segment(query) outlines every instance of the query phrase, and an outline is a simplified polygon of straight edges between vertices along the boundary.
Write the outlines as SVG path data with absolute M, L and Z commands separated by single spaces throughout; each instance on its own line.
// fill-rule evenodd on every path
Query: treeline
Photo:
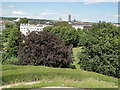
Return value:
M 22 23 L 27 23 L 28 21 L 25 17 L 18 22 L 13 24 L 8 22 L 5 25 L 6 29 L 3 30 L 2 35 L 2 43 L 3 47 L 2 58 L 2 63 L 4 64 L 8 64 L 25 65 L 42 65 L 52 67 L 63 67 L 61 68 L 71 67 L 71 63 L 73 62 L 72 52 L 72 48 L 69 46 L 65 45 L 64 41 L 58 36 L 50 32 L 45 31 L 35 32 L 35 31 L 30 33 L 28 36 L 25 36 L 21 33 L 19 27 L 21 22 Z
M 80 61 L 79 64 L 81 68 L 88 71 L 92 71 L 106 75 L 115 77 L 119 77 L 120 73 L 119 71 L 120 67 L 118 57 L 119 52 L 118 43 L 119 31 L 120 27 L 117 27 L 112 24 L 113 23 L 100 22 L 98 23 L 93 25 L 92 28 L 88 29 L 82 29 L 84 30 L 79 29 L 75 30 L 77 29 L 72 28 L 69 24 L 65 23 L 57 23 L 55 26 L 49 27 L 44 28 L 45 31 L 51 32 L 59 36 L 64 40 L 66 45 L 69 45 L 75 47 L 79 47 L 79 46 L 83 47 L 83 51 L 78 53 L 77 56 L 78 57 Z
M 92 28 L 87 31 L 86 31 L 85 35 L 84 40 L 85 41 L 81 42 L 83 44 L 84 48 L 84 50 L 80 53 L 78 53 L 78 57 L 80 60 L 79 65 L 80 63 L 81 68 L 85 70 L 97 72 L 102 74 L 111 76 L 115 77 L 119 77 L 120 75 L 120 70 L 119 72 L 120 67 L 118 58 L 119 54 L 118 42 L 119 32 L 120 26 L 119 28 L 110 23 L 100 22 L 99 23 L 92 26 Z
M 4 51 L 2 56 L 3 58 L 2 63 L 10 63 L 20 65 L 43 65 L 53 67 L 72 67 L 70 66 L 73 61 L 72 48 L 75 47 L 81 47 L 83 48 L 82 52 L 78 52 L 77 57 L 80 59 L 79 64 L 81 68 L 88 71 L 92 71 L 106 75 L 115 77 L 119 77 L 119 70 L 120 68 L 118 58 L 119 49 L 118 48 L 118 42 L 119 32 L 118 30 L 119 28 L 115 26 L 111 23 L 101 22 L 98 23 L 93 25 L 92 28 L 88 29 L 76 29 L 74 28 L 69 24 L 65 22 L 58 22 L 53 25 L 54 26 L 49 26 L 44 28 L 44 31 L 40 32 L 33 32 L 31 33 L 27 36 L 22 35 L 19 30 L 19 22 L 15 25 L 11 24 L 12 23 L 6 24 L 6 28 L 7 29 L 3 30 L 2 36 L 3 48 Z M 13 61 L 17 61 L 18 62 L 13 62 Z

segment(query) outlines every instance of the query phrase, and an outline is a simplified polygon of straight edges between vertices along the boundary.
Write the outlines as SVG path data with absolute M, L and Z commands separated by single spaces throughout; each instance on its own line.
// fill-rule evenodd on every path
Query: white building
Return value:
M 120 23 L 115 23 L 112 25 L 119 27 L 120 27 Z
M 20 30 L 24 35 L 28 35 L 30 32 L 35 31 L 42 31 L 44 27 L 49 26 L 49 25 L 40 24 L 36 25 L 25 24 L 21 24 L 20 26 Z
M 2 34 L 2 30 L 5 29 L 5 26 L 3 21 L 0 21 L 0 34 Z
M 19 22 L 20 20 L 20 18 L 15 19 L 17 20 L 12 20 L 15 22 Z
M 79 29 L 91 28 L 92 24 L 96 24 L 95 23 L 91 23 L 79 22 L 75 22 L 77 23 L 73 23 L 72 26 L 73 27 L 76 29 L 81 28 Z

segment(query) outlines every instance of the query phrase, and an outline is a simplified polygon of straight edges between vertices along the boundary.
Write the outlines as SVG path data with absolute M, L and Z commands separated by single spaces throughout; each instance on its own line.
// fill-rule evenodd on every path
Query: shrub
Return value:
M 114 26 L 110 23 L 101 22 L 97 24 L 92 27 L 92 29 L 90 29 L 87 33 L 87 35 L 85 39 L 87 41 L 84 41 L 84 46 L 85 48 L 83 52 L 82 53 L 78 53 L 78 57 L 80 60 L 79 65 L 80 63 L 81 68 L 83 68 L 85 70 L 92 71 L 107 75 L 117 77 L 119 77 L 119 71 L 120 67 L 118 61 L 118 51 L 119 53 L 118 46 L 118 37 L 119 35 L 118 28 Z
M 18 58 L 20 59 L 18 63 L 18 64 L 23 65 L 43 65 L 53 67 L 64 67 L 62 68 L 69 67 L 70 65 L 71 62 L 72 64 L 72 48 L 67 46 L 65 46 L 64 42 L 57 36 L 52 33 L 46 31 L 34 32 L 36 31 L 32 32 L 27 36 L 26 37 L 22 37 L 23 41 L 20 45 L 18 53 Z

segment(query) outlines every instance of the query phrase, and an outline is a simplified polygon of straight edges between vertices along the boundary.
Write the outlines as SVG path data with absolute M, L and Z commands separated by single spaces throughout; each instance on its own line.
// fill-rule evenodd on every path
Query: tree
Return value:
M 67 22 L 57 22 L 53 25 L 55 26 L 68 27 L 73 27 Z
M 28 19 L 26 18 L 20 18 L 20 21 L 18 22 L 23 23 L 28 23 Z
M 20 45 L 18 54 L 19 62 L 16 64 L 21 65 L 43 65 L 53 67 L 63 67 L 61 68 L 69 67 L 72 62 L 72 49 L 71 47 L 65 46 L 64 42 L 56 35 L 54 35 L 54 34 L 50 32 L 44 31 L 36 32 L 35 31 L 31 32 L 28 36 L 22 38 L 23 42 Z
M 2 30 L 2 36 L 1 34 L 2 38 L 2 42 L 3 44 L 7 42 L 8 37 L 11 31 L 14 26 L 14 24 L 9 22 L 6 22 L 5 25 L 5 29 Z
M 10 56 L 14 56 L 17 57 L 17 54 L 20 41 L 20 34 L 21 34 L 17 27 L 14 27 L 11 31 L 8 37 L 8 42 L 6 50 L 7 54 L 8 52 Z
M 44 28 L 45 31 L 51 32 L 57 35 L 62 39 L 66 42 L 64 43 L 69 46 L 70 45 L 74 47 L 78 46 L 79 40 L 79 36 L 77 30 L 69 25 L 68 23 L 59 22 L 54 25 L 56 26 L 51 26 L 53 27 L 49 26 Z
M 10 24 L 6 27 L 7 28 L 3 30 L 2 35 L 2 39 L 3 49 L 4 51 L 2 55 L 2 63 L 7 63 L 5 62 L 9 63 L 9 59 L 13 57 L 17 57 L 17 54 L 20 41 L 20 30 L 17 28 L 19 27 L 14 24 L 12 24 L 8 23 Z
M 85 48 L 83 52 L 82 53 L 78 53 L 78 57 L 80 60 L 79 65 L 80 63 L 81 68 L 85 70 L 97 72 L 103 74 L 110 76 L 119 77 L 119 71 L 120 67 L 118 61 L 118 37 L 119 35 L 118 28 L 114 26 L 110 23 L 101 22 L 95 25 L 93 25 L 93 27 L 86 33 L 87 35 L 85 39 L 86 40 L 88 40 L 84 42 L 84 46 Z

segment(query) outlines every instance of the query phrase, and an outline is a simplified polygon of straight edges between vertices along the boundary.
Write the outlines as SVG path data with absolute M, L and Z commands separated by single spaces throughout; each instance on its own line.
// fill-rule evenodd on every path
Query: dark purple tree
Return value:
M 60 67 L 65 68 L 70 66 L 70 65 L 73 61 L 72 52 L 72 48 L 68 46 L 65 46 L 65 45 L 64 41 L 59 38 L 58 36 L 53 34 L 53 33 L 45 31 L 35 32 L 35 31 L 31 33 L 28 36 L 22 37 L 23 42 L 20 44 L 18 54 L 19 61 L 18 64 L 21 65 L 43 65 L 51 67 Z

